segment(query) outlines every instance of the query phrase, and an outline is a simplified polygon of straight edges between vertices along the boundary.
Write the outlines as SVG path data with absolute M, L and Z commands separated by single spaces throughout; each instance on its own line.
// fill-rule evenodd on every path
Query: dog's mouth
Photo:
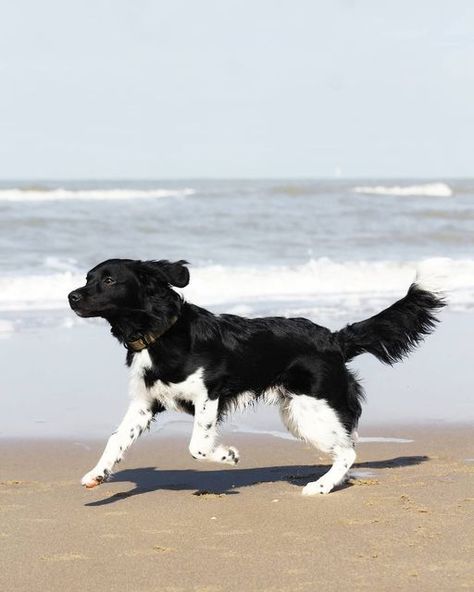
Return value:
M 87 309 L 76 307 L 72 305 L 71 304 L 71 308 L 74 313 L 78 316 L 82 318 L 86 318 L 98 316 L 98 313 L 95 311 L 85 310 Z
M 88 316 L 87 314 L 82 311 L 78 310 L 72 309 L 75 314 L 80 317 L 84 318 Z

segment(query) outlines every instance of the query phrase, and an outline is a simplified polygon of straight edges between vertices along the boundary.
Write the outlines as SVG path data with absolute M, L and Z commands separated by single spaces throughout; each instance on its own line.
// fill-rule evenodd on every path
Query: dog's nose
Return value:
M 82 298 L 82 296 L 80 292 L 78 291 L 72 291 L 68 296 L 69 301 L 71 304 L 79 302 Z

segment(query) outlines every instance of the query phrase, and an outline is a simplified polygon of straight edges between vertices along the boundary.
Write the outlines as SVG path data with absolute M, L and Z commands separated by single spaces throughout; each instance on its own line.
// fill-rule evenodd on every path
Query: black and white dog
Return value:
M 442 298 L 416 284 L 412 284 L 405 297 L 375 316 L 333 332 L 306 319 L 272 317 L 250 319 L 228 314 L 218 315 L 186 302 L 171 286 L 182 288 L 190 282 L 186 261 L 139 261 L 123 259 L 111 259 L 96 266 L 87 275 L 87 284 L 69 294 L 70 307 L 81 317 L 103 317 L 110 323 L 112 334 L 127 347 L 127 363 L 130 368 L 130 405 L 117 431 L 112 434 L 97 465 L 83 477 L 82 484 L 89 488 L 106 481 L 131 444 L 148 428 L 155 414 L 168 410 L 179 410 L 195 415 L 189 451 L 196 460 L 236 464 L 240 453 L 233 447 L 216 444 L 218 424 L 228 411 L 258 401 L 279 405 L 282 419 L 290 432 L 332 456 L 333 463 L 329 471 L 316 481 L 306 485 L 303 490 L 304 495 L 326 494 L 343 481 L 355 459 L 356 428 L 361 411 L 362 388 L 345 364 L 356 356 L 368 351 L 387 365 L 399 361 L 433 330 L 437 320 L 435 315 L 444 305 Z

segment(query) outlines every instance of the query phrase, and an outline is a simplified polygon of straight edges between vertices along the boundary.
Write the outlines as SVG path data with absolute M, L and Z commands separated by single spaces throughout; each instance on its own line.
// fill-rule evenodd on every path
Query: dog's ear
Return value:
M 187 261 L 182 260 L 175 262 L 171 262 L 167 260 L 160 260 L 158 261 L 148 261 L 140 262 L 138 271 L 141 278 L 147 282 L 153 282 L 153 280 L 167 283 L 178 288 L 182 288 L 188 285 L 190 277 L 189 271 L 185 265 L 188 265 Z

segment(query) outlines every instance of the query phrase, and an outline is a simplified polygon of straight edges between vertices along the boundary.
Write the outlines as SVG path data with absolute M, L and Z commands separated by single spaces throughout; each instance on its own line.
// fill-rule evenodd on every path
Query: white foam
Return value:
M 313 311 L 316 315 L 322 310 L 332 313 L 337 308 L 341 313 L 357 309 L 376 308 L 380 303 L 402 297 L 411 283 L 415 280 L 417 269 L 423 267 L 423 276 L 436 271 L 438 288 L 447 293 L 450 306 L 454 310 L 464 310 L 474 306 L 474 259 L 435 258 L 409 262 L 383 261 L 361 261 L 337 262 L 323 258 L 293 267 L 282 266 L 254 267 L 236 267 L 210 266 L 191 269 L 191 284 L 183 292 L 188 300 L 205 305 L 227 305 L 227 311 L 237 305 L 247 312 L 250 306 L 254 313 L 264 306 L 282 314 L 309 314 Z
M 90 451 L 91 449 L 92 448 L 88 445 L 82 442 L 74 442 L 73 444 L 85 450 Z
M 297 440 L 294 436 L 288 432 L 285 431 L 261 429 L 243 425 L 233 425 L 232 427 L 234 432 L 264 435 L 269 435 L 280 439 L 291 440 Z M 376 437 L 362 437 L 364 436 L 358 438 L 357 443 L 411 443 L 415 440 L 410 439 L 378 436 Z
M 0 310 L 7 311 L 32 310 L 53 310 L 64 309 L 68 307 L 67 296 L 70 291 L 84 284 L 84 276 L 67 272 L 41 275 L 14 276 L 0 276 Z
M 159 188 L 146 190 L 140 189 L 82 189 L 76 190 L 60 188 L 50 190 L 32 189 L 0 189 L 0 201 L 28 202 L 76 200 L 121 200 L 151 198 L 178 197 L 184 197 L 192 195 L 197 192 L 193 188 L 170 189 Z
M 371 471 L 357 470 L 355 470 L 351 469 L 349 473 L 350 477 L 358 479 L 373 477 L 376 474 Z
M 0 319 L 0 338 L 8 338 L 15 331 L 15 327 L 13 322 L 6 320 Z
M 47 269 L 55 272 L 72 271 L 76 271 L 79 273 L 80 271 L 77 260 L 73 258 L 68 257 L 46 256 L 43 261 L 42 265 Z
M 379 307 L 403 296 L 411 282 L 415 279 L 417 267 L 421 266 L 425 270 L 435 269 L 439 280 L 438 287 L 447 294 L 450 310 L 468 310 L 474 307 L 474 259 L 461 259 L 438 258 L 415 262 L 369 261 L 336 262 L 328 259 L 312 260 L 305 264 L 296 266 L 240 267 L 211 266 L 191 268 L 191 285 L 182 291 L 189 301 L 227 312 L 231 311 L 251 316 L 261 314 L 279 314 L 311 316 L 317 317 L 322 314 L 340 316 L 349 313 L 376 312 Z M 29 275 L 3 275 L 0 279 L 0 311 L 37 310 L 64 310 L 68 308 L 67 295 L 70 291 L 84 284 L 84 273 L 76 273 L 76 264 L 72 262 L 70 271 L 59 271 L 66 263 L 59 262 L 47 269 L 57 268 L 58 272 Z
M 237 425 L 233 425 L 233 432 L 254 434 L 261 435 L 269 435 L 280 439 L 291 440 L 296 441 L 296 439 L 291 433 L 275 430 L 268 430 L 250 427 L 250 426 Z
M 385 186 L 381 185 L 373 186 L 358 186 L 353 189 L 354 192 L 364 194 L 390 195 L 395 196 L 421 196 L 444 197 L 449 197 L 453 195 L 453 192 L 451 188 L 448 184 L 441 182 L 436 183 L 430 183 L 417 185 L 403 186 Z

